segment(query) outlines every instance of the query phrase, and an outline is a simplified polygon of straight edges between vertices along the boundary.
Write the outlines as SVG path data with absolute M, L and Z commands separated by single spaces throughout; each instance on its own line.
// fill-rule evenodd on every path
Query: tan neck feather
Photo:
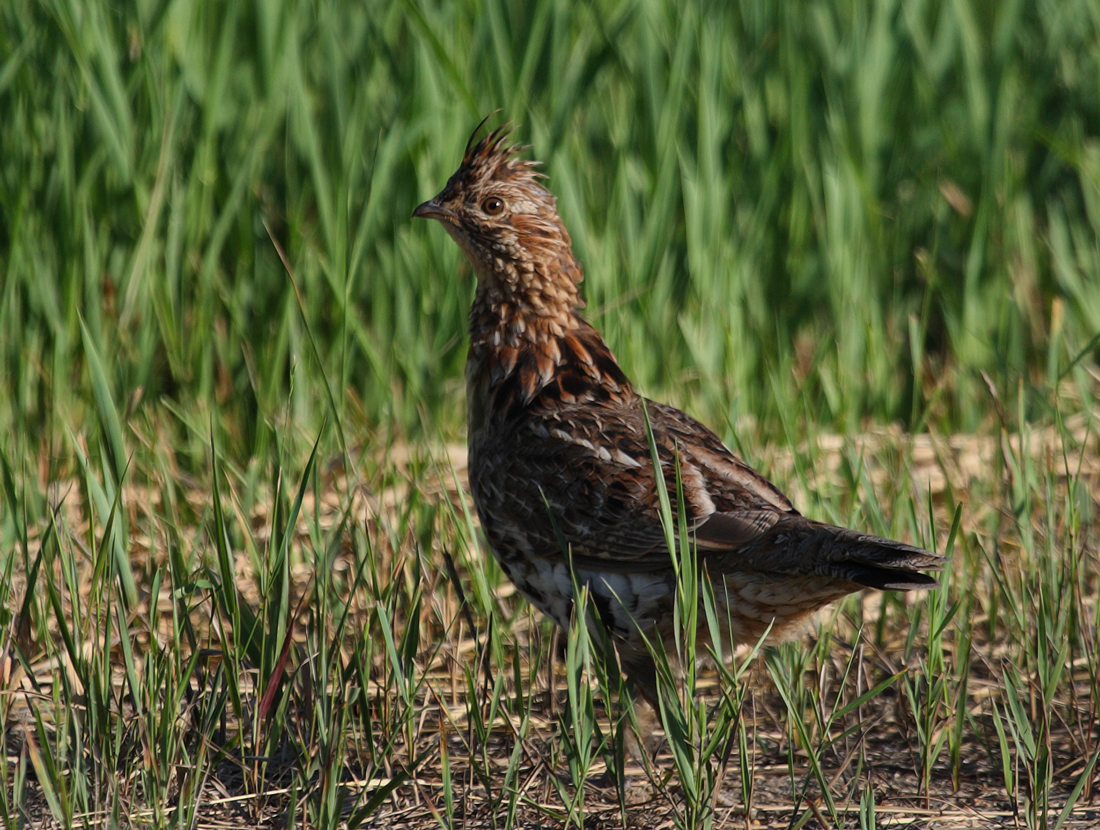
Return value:
M 521 270 L 509 262 L 496 273 L 479 277 L 477 290 L 470 314 L 471 346 L 520 348 L 526 345 L 538 345 L 561 337 L 585 323 L 578 312 L 585 306 L 573 279 L 559 276 L 549 280 L 538 272 L 542 269 Z M 573 261 L 572 268 L 580 270 Z

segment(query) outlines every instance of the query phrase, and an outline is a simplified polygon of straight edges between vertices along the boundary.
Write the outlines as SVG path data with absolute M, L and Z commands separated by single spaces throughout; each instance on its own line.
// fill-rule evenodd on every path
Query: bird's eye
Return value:
M 487 197 L 482 204 L 482 208 L 485 213 L 492 216 L 498 215 L 503 211 L 504 205 L 503 201 L 497 197 Z

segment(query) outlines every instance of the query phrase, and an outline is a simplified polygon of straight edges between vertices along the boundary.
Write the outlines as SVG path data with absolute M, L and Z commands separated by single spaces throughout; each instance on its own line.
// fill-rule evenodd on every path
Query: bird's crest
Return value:
M 486 122 L 496 113 L 491 113 L 475 129 L 467 142 L 462 162 L 448 184 L 451 189 L 469 188 L 491 181 L 529 182 L 533 184 L 545 176 L 537 170 L 540 162 L 519 160 L 519 154 L 528 149 L 528 145 L 509 144 L 507 140 L 515 127 L 509 120 L 477 140 Z

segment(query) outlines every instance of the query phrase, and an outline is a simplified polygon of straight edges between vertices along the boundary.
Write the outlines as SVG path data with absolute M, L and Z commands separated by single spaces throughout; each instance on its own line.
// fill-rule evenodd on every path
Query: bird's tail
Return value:
M 911 590 L 933 588 L 939 584 L 936 578 L 922 571 L 940 571 L 947 562 L 942 555 L 895 541 L 798 517 L 777 523 L 773 540 L 777 537 L 783 541 L 778 550 L 773 547 L 757 566 L 763 570 L 844 580 L 862 586 L 884 590 Z
M 833 577 L 844 579 L 870 588 L 904 591 L 933 588 L 940 585 L 936 578 L 921 572 L 941 570 L 947 561 L 942 555 L 899 542 L 828 525 L 819 525 L 815 534 L 821 539 L 822 555 L 817 561 L 824 572 Z

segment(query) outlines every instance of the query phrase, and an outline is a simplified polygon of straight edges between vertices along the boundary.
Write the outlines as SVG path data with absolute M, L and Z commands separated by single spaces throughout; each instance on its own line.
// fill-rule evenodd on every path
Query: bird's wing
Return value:
M 918 548 L 802 518 L 779 489 L 733 454 L 710 430 L 672 407 L 646 402 L 665 482 L 675 516 L 678 471 L 683 492 L 686 523 L 704 565 L 711 574 L 749 570 L 832 577 L 874 587 L 902 589 L 935 585 L 935 580 L 913 571 L 938 568 L 943 558 Z M 519 466 L 540 483 L 541 508 L 553 518 L 553 532 L 558 542 L 566 542 L 577 567 L 607 571 L 631 571 L 668 568 L 670 559 L 660 515 L 660 499 L 641 406 L 606 410 L 600 418 L 572 417 L 567 408 L 556 410 L 550 419 L 537 424 L 541 440 L 522 442 L 524 458 Z
M 668 567 L 669 557 L 660 516 L 660 498 L 640 399 L 635 406 L 607 407 L 594 419 L 590 409 L 578 414 L 563 406 L 529 422 L 528 429 L 536 434 L 520 438 L 507 452 L 514 462 L 507 465 L 517 480 L 502 486 L 524 492 L 523 480 L 540 482 L 541 508 L 554 517 L 554 532 L 569 545 L 574 556 L 608 568 Z M 700 551 L 730 552 L 751 546 L 784 516 L 799 516 L 782 492 L 733 454 L 710 430 L 671 407 L 646 401 L 663 477 L 675 517 L 677 510 L 677 473 L 683 490 L 687 526 L 694 535 Z

